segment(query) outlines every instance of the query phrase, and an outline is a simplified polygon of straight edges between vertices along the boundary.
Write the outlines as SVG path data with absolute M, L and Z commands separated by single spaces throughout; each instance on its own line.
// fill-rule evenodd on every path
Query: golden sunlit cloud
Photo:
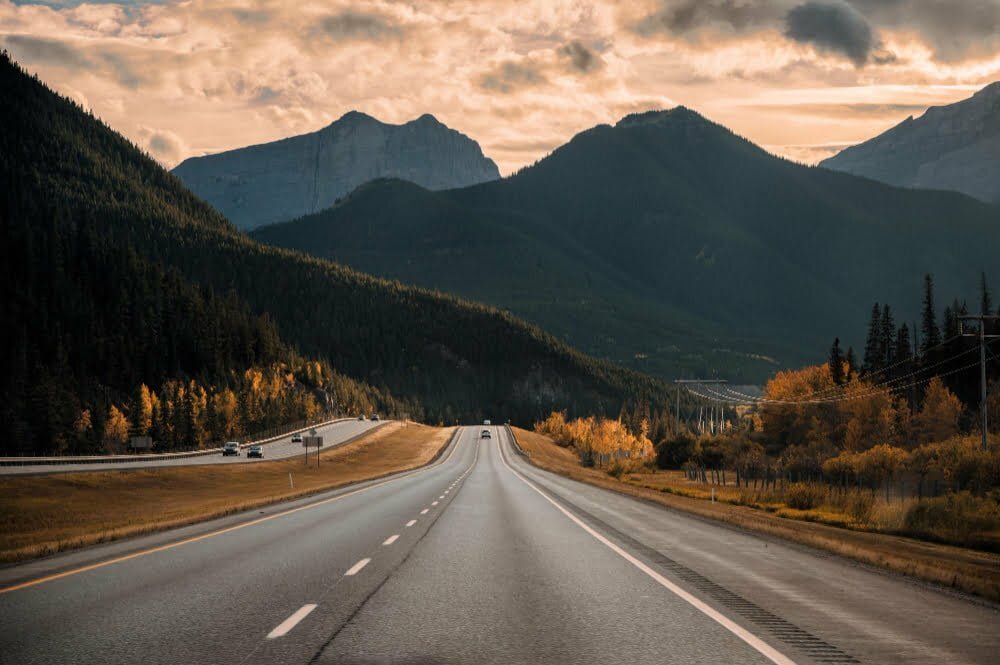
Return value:
M 775 1 L 665 0 L 625 3 L 568 0 L 395 2 L 389 0 L 316 2 L 215 0 L 145 3 L 0 2 L 0 45 L 49 84 L 84 105 L 169 167 L 189 156 L 262 142 L 318 129 L 354 108 L 396 124 L 428 113 L 477 140 L 506 174 L 534 161 L 579 132 L 598 123 L 613 123 L 627 113 L 683 103 L 783 156 L 811 162 L 883 130 L 931 105 L 957 101 L 1000 76 L 1000 0 L 948 3 L 912 0 L 779 0 Z

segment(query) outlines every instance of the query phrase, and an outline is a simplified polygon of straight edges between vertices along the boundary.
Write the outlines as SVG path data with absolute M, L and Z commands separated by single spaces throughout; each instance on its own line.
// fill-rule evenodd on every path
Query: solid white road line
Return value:
M 501 447 L 500 452 L 501 461 L 508 470 L 582 529 L 662 586 L 676 595 L 719 624 L 776 665 L 797 665 L 794 661 L 739 625 L 678 586 L 599 533 L 563 507 L 507 463 Z
M 383 546 L 387 546 L 392 544 L 399 538 L 399 534 L 395 534 L 386 539 L 383 543 Z
M 410 527 L 414 525 L 417 521 L 416 519 L 412 519 L 404 526 L 409 527 Z
M 424 509 L 419 513 L 422 515 L 424 515 L 428 513 L 429 511 L 429 509 Z
M 363 569 L 371 560 L 370 558 L 365 558 L 360 560 L 345 573 L 345 576 L 351 576 L 355 575 Z
M 294 613 L 270 632 L 267 636 L 267 639 L 273 639 L 281 637 L 285 635 L 316 608 L 317 604 L 306 604 Z

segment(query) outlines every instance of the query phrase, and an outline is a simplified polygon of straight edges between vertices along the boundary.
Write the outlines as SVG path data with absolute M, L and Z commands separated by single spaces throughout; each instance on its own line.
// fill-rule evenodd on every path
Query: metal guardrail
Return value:
M 0 466 L 21 466 L 75 464 L 107 464 L 158 461 L 221 454 L 223 447 L 202 450 L 167 453 L 151 453 L 135 455 L 60 456 L 36 457 L 0 457 Z M 275 441 L 305 429 L 323 427 L 342 421 L 354 420 L 354 418 L 338 418 L 317 423 L 304 425 L 264 439 L 240 443 L 240 449 L 253 445 L 261 445 Z
M 521 448 L 518 441 L 516 436 L 508 423 L 504 423 L 504 427 L 514 447 L 516 452 L 521 456 L 528 457 L 528 453 Z

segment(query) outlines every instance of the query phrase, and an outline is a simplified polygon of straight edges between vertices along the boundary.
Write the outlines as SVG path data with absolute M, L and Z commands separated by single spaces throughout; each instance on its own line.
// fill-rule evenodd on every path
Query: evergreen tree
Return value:
M 885 304 L 883 307 L 880 325 L 879 356 L 882 368 L 892 366 L 895 353 L 896 340 L 895 339 L 896 331 L 894 319 L 889 305 Z
M 957 318 L 959 306 L 956 298 L 952 305 L 946 306 L 943 312 L 943 335 L 945 339 L 950 339 L 958 334 L 958 320 Z
M 907 359 L 912 359 L 913 353 L 912 343 L 910 339 L 910 334 L 908 325 L 904 322 L 900 327 L 896 336 L 894 355 L 896 362 L 901 362 Z
M 848 378 L 857 373 L 858 367 L 856 356 L 852 346 L 850 346 L 847 351 L 846 358 L 848 374 Z
M 881 315 L 881 309 L 879 303 L 875 302 L 872 308 L 872 312 L 867 334 L 864 353 L 862 369 L 862 375 L 868 375 L 881 369 L 881 360 L 879 351 L 880 345 Z
M 924 292 L 922 312 L 922 323 L 921 330 L 923 338 L 921 345 L 921 351 L 924 353 L 940 344 L 941 340 L 940 331 L 937 324 L 934 296 L 933 291 L 934 287 L 932 274 L 927 273 L 924 279 Z
M 828 358 L 828 365 L 831 377 L 833 381 L 836 385 L 841 385 L 845 382 L 844 363 L 844 357 L 840 347 L 840 343 L 839 338 L 835 338 L 830 350 Z

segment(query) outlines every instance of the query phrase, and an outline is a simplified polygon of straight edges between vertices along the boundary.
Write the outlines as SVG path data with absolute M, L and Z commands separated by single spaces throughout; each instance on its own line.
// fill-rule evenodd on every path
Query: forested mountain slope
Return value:
M 616 413 L 624 400 L 664 399 L 667 387 L 657 381 L 591 359 L 503 312 L 360 274 L 325 261 L 259 244 L 245 236 L 134 146 L 68 100 L 48 90 L 4 55 L 0 68 L 0 251 L 11 276 L 4 281 L 0 312 L 9 341 L 2 350 L 2 441 L 26 452 L 54 447 L 53 434 L 71 428 L 84 407 L 104 408 L 136 391 L 136 383 L 195 378 L 207 384 L 221 382 L 250 366 L 301 360 L 301 355 L 322 360 L 358 382 L 353 388 L 431 421 L 488 416 L 527 423 L 554 408 Z
M 665 377 L 718 370 L 733 379 L 758 380 L 775 368 L 760 356 L 775 356 L 785 364 L 821 359 L 832 331 L 860 329 L 866 318 L 873 283 L 896 302 L 911 304 L 899 313 L 912 319 L 919 304 L 910 298 L 923 274 L 932 272 L 945 292 L 971 292 L 982 271 L 994 273 L 1000 241 L 1000 209 L 955 193 L 912 191 L 780 159 L 686 108 L 638 114 L 585 131 L 536 164 L 502 180 L 445 192 L 428 192 L 398 181 L 371 182 L 325 212 L 254 231 L 254 238 L 340 261 L 363 270 L 505 306 L 589 353 L 647 369 Z M 441 270 L 441 258 L 461 270 Z

